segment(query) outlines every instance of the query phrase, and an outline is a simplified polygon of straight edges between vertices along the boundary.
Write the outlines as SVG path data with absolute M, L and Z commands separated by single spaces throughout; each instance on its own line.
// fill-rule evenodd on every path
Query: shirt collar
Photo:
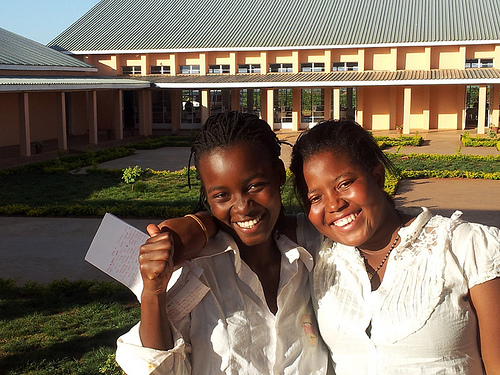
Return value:
M 200 251 L 198 258 L 210 257 L 231 251 L 235 253 L 235 265 L 237 270 L 240 270 L 241 260 L 237 244 L 229 234 L 221 230 L 210 240 L 205 248 Z M 313 257 L 305 248 L 301 247 L 284 235 L 275 233 L 274 236 L 276 243 L 283 257 L 292 263 L 300 259 L 305 265 L 309 272 L 312 271 L 314 263 Z

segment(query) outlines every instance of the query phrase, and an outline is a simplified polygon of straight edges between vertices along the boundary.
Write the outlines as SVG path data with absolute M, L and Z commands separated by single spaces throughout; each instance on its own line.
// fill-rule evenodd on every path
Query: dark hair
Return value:
M 304 162 L 317 153 L 327 150 L 337 152 L 348 157 L 351 162 L 357 164 L 367 171 L 371 172 L 376 166 L 380 164 L 384 165 L 385 169 L 391 173 L 395 173 L 396 169 L 393 164 L 382 151 L 371 134 L 354 121 L 348 120 L 330 120 L 321 123 L 302 133 L 298 138 L 293 148 L 290 168 L 294 175 L 294 180 L 295 190 L 299 197 L 306 203 L 304 199 L 307 195 L 306 187 L 304 179 L 303 168 Z
M 280 158 L 281 149 L 280 142 L 276 135 L 267 122 L 260 119 L 256 115 L 247 113 L 241 113 L 237 111 L 228 111 L 209 117 L 194 140 L 191 145 L 191 154 L 190 161 L 194 155 L 194 164 L 197 170 L 199 170 L 199 161 L 202 155 L 215 149 L 226 148 L 238 144 L 254 144 L 259 146 L 268 152 L 267 159 L 265 155 L 262 160 L 269 160 L 273 165 L 280 162 Z M 204 209 L 209 209 L 202 180 L 202 185 L 200 189 L 200 197 L 197 210 Z M 198 172 L 198 178 L 201 180 Z

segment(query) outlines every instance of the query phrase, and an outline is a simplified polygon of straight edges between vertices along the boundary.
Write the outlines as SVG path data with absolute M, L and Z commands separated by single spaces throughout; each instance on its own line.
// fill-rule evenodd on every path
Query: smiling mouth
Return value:
M 358 214 L 354 214 L 353 212 L 353 214 L 346 216 L 340 219 L 333 222 L 333 226 L 334 225 L 338 227 L 342 227 L 347 225 L 352 222 L 357 218 Z
M 254 219 L 246 221 L 241 221 L 235 223 L 241 228 L 246 229 L 250 229 L 252 228 L 261 221 L 262 217 L 262 216 L 263 215 L 259 216 Z

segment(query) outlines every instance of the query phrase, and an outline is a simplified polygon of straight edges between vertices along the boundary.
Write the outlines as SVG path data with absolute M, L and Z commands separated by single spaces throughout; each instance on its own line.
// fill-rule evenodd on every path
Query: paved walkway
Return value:
M 100 219 L 79 218 L 34 218 L 0 217 L 0 278 L 14 279 L 20 286 L 29 280 L 45 283 L 64 278 L 71 280 L 88 279 L 111 280 L 108 276 L 84 261 L 85 254 L 99 225 Z M 463 218 L 467 220 L 500 227 L 500 181 L 453 179 L 425 179 L 404 181 L 401 185 L 395 198 L 397 206 L 414 207 L 427 206 L 434 212 L 448 216 L 457 209 L 464 212 Z M 152 151 L 139 151 L 135 155 L 103 163 L 102 168 L 123 168 L 136 165 L 157 169 L 177 170 L 186 167 L 190 148 L 166 148 Z M 455 154 L 461 145 L 458 130 L 422 133 L 425 140 L 424 146 L 418 148 L 410 147 L 402 147 L 401 153 L 421 152 L 441 154 Z M 461 147 L 462 154 L 485 154 L 500 155 L 495 148 L 466 148 Z M 144 230 L 150 220 L 126 220 L 131 224 Z M 279 136 L 293 143 L 297 134 L 282 132 Z M 283 159 L 288 166 L 290 156 L 290 148 L 283 145 Z

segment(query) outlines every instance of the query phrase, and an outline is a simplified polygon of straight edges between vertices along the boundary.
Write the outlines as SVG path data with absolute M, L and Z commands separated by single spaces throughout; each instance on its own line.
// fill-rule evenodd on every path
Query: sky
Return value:
M 36 41 L 45 45 L 58 35 L 100 1 L 98 0 L 0 0 L 0 27 L 7 30 Z

